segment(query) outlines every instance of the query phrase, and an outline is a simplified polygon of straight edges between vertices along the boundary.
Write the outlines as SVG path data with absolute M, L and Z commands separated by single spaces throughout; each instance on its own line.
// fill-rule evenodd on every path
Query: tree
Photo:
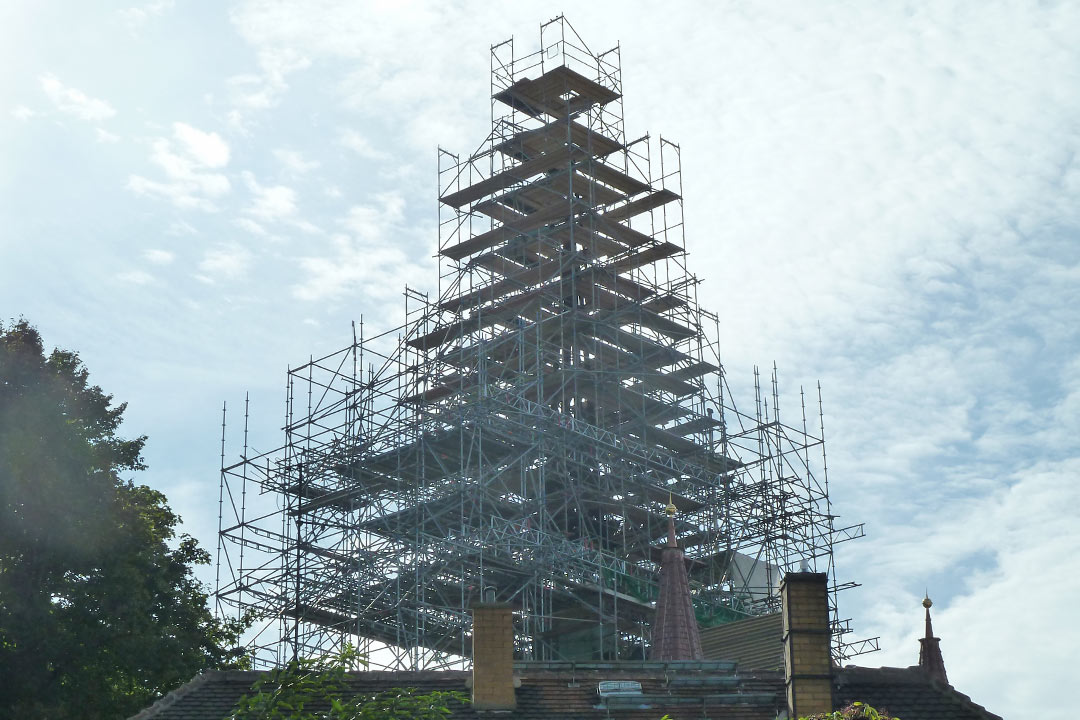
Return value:
M 366 664 L 365 659 L 353 648 L 347 647 L 339 653 L 313 658 L 300 658 L 270 672 L 254 683 L 252 694 L 242 697 L 227 720 L 439 720 L 451 714 L 450 703 L 467 703 L 467 697 L 461 692 L 439 691 L 423 693 L 401 688 L 366 695 L 350 692 L 347 671 L 356 664 Z
M 889 714 L 887 710 L 883 709 L 879 711 L 872 707 L 861 702 L 856 701 L 838 711 L 799 718 L 799 720 L 901 720 Z
M 126 404 L 114 405 L 112 397 L 88 382 L 89 373 L 76 353 L 56 349 L 46 358 L 39 332 L 22 319 L 6 328 L 0 323 L 0 678 L 0 717 L 44 717 L 66 720 L 128 717 L 205 668 L 233 666 L 241 659 L 236 646 L 242 624 L 217 622 L 207 608 L 207 592 L 192 574 L 195 565 L 209 563 L 209 556 L 189 535 L 176 535 L 180 519 L 169 507 L 163 494 L 120 476 L 145 469 L 142 452 L 146 436 L 126 440 L 118 435 Z

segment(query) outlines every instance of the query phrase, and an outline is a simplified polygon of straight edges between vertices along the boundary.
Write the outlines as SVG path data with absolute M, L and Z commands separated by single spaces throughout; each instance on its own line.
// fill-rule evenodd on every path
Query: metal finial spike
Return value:
M 669 492 L 669 502 L 665 509 L 669 517 L 673 517 L 677 513 L 677 509 L 673 502 L 673 497 L 671 492 Z
M 924 599 L 922 602 L 923 607 L 929 609 L 933 604 L 931 600 L 928 595 L 928 591 L 924 591 Z

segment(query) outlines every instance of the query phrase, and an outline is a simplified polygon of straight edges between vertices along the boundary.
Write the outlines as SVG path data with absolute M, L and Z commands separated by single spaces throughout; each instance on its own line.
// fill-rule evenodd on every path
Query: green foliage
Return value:
M 354 648 L 348 647 L 339 653 L 312 659 L 298 659 L 270 672 L 255 683 L 252 696 L 246 695 L 239 700 L 229 720 L 437 720 L 450 714 L 449 704 L 467 702 L 463 693 L 439 691 L 421 694 L 411 689 L 395 689 L 369 695 L 353 695 L 348 688 L 348 669 L 367 663 Z
M 889 714 L 886 710 L 877 711 L 872 707 L 861 702 L 855 702 L 842 709 L 826 714 L 818 714 L 799 718 L 799 720 L 901 720 Z
M 39 333 L 24 320 L 5 328 L 0 323 L 0 675 L 0 717 L 46 717 L 57 720 L 128 717 L 205 668 L 237 665 L 236 643 L 242 624 L 216 622 L 207 608 L 207 594 L 193 576 L 193 566 L 209 563 L 209 555 L 188 535 L 175 536 L 179 521 L 161 493 L 120 476 L 146 468 L 141 455 L 146 438 L 125 439 L 117 435 L 125 408 L 88 381 L 89 374 L 77 354 L 56 349 L 46 358 Z

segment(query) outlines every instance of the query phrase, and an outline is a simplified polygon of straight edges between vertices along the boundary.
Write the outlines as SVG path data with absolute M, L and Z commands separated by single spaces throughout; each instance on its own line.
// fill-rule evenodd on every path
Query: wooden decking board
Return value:
M 721 426 L 720 421 L 708 416 L 700 416 L 676 425 L 668 430 L 672 433 L 683 436 L 694 433 L 701 432 Z
M 523 187 L 513 193 L 500 197 L 499 201 L 519 212 L 527 214 L 531 214 L 545 210 L 554 206 L 568 206 L 570 198 L 567 194 L 559 191 L 546 182 L 541 182 Z
M 667 374 L 671 377 L 687 380 L 699 377 L 703 375 L 720 371 L 718 367 L 710 363 L 703 361 L 697 361 L 684 368 L 672 370 Z
M 644 439 L 647 443 L 656 444 L 678 453 L 685 454 L 691 454 L 702 450 L 701 446 L 694 442 L 683 437 L 658 428 L 650 427 L 644 431 Z
M 688 413 L 687 409 L 676 404 L 670 404 L 656 400 L 624 388 L 621 392 L 624 396 L 636 394 L 640 396 L 638 404 L 623 403 L 622 407 L 616 408 L 618 418 L 626 418 L 620 425 L 620 431 L 625 431 L 632 434 L 634 428 L 649 427 L 669 422 Z
M 586 77 L 566 66 L 562 65 L 549 71 L 539 78 L 538 82 L 548 79 L 548 86 L 552 91 L 561 92 L 562 87 L 567 87 L 580 95 L 593 98 L 596 103 L 605 104 L 619 98 L 620 94 Z
M 696 331 L 659 314 L 641 305 L 636 306 L 631 300 L 623 300 L 597 286 L 594 290 L 599 298 L 603 297 L 603 303 L 597 301 L 596 306 L 610 310 L 617 309 L 624 311 L 620 314 L 625 318 L 622 324 L 638 324 L 678 340 L 689 338 L 695 335 Z M 608 298 L 598 294 L 603 292 Z
M 636 254 L 619 259 L 610 266 L 616 273 L 622 273 L 683 252 L 681 247 L 669 242 L 665 242 L 649 248 Z
M 698 391 L 696 387 L 682 380 L 672 378 L 667 375 L 660 373 L 654 372 L 641 375 L 639 382 L 651 389 L 670 393 L 680 398 L 693 394 Z M 635 385 L 631 384 L 631 388 Z
M 688 359 L 687 355 L 671 347 L 660 344 L 641 335 L 621 328 L 598 325 L 598 336 L 610 341 L 629 351 L 639 355 L 643 358 L 668 361 L 658 365 L 659 367 Z
M 515 311 L 526 305 L 531 300 L 545 292 L 549 288 L 542 286 L 521 295 L 512 297 L 501 304 L 488 309 L 477 316 L 462 319 L 431 331 L 419 337 L 408 340 L 406 344 L 417 349 L 426 350 L 435 348 L 463 335 L 481 330 L 504 321 L 508 317 L 513 317 Z
M 450 395 L 474 384 L 474 376 L 458 372 L 441 378 L 438 384 L 434 384 L 422 392 L 403 398 L 402 402 L 409 404 L 426 404 Z
M 494 251 L 482 255 L 475 257 L 471 262 L 474 266 L 481 267 L 504 276 L 513 274 L 527 266 L 510 259 Z
M 604 105 L 620 97 L 618 93 L 564 66 L 559 66 L 534 79 L 524 78 L 516 82 L 507 89 L 495 94 L 494 98 L 531 115 L 538 116 L 542 113 L 560 117 L 580 112 L 595 104 Z M 569 99 L 562 97 L 568 93 L 572 94 Z
M 654 291 L 641 284 L 629 279 L 620 276 L 609 266 L 602 266 L 593 270 L 592 276 L 596 282 L 614 292 L 619 293 L 637 301 L 641 301 L 653 295 Z
M 507 224 L 480 234 L 441 251 L 442 255 L 458 260 L 482 250 L 493 246 L 519 235 L 524 234 L 565 217 L 579 213 L 581 208 L 571 207 L 571 203 L 565 202 L 525 216 L 511 224 Z
M 677 340 L 683 340 L 695 336 L 697 331 L 651 311 L 641 308 L 636 317 L 632 318 L 630 322 L 636 322 L 642 326 Z
M 603 214 L 606 219 L 618 222 L 654 209 L 679 198 L 677 194 L 667 189 L 660 189 L 625 205 L 608 211 Z
M 592 306 L 608 310 L 615 310 L 625 306 L 629 301 L 602 287 L 589 276 L 579 276 L 576 284 L 578 295 L 589 299 Z
M 545 171 L 562 167 L 569 161 L 571 149 L 565 146 L 551 153 L 530 159 L 508 170 L 496 174 L 459 191 L 445 195 L 440 199 L 443 203 L 457 208 L 515 184 L 526 180 Z
M 525 159 L 572 144 L 594 157 L 604 157 L 622 149 L 622 145 L 616 141 L 575 121 L 558 120 L 538 128 L 523 131 L 494 147 L 497 151 L 514 158 Z
M 593 257 L 601 257 L 619 254 L 626 250 L 624 246 L 604 236 L 594 232 L 583 223 L 579 222 L 573 226 L 573 240 L 575 246 L 587 249 Z M 564 244 L 571 240 L 571 228 L 568 226 L 551 233 L 550 237 L 554 240 Z
M 567 196 L 572 195 L 583 199 L 595 206 L 607 205 L 625 199 L 625 195 L 604 185 L 599 184 L 582 173 L 576 171 L 572 174 L 562 174 L 554 176 L 551 181 L 551 186 Z
M 591 207 L 599 207 L 613 204 L 626 198 L 621 193 L 599 184 L 580 173 L 564 173 L 560 172 L 547 176 L 492 199 L 517 213 L 528 214 L 542 210 L 556 204 L 565 203 L 572 197 L 587 203 Z M 491 200 L 474 206 L 474 210 L 478 210 L 501 220 L 500 211 L 486 207 Z
M 579 164 L 579 169 L 597 180 L 625 193 L 630 197 L 652 189 L 648 183 L 634 178 L 622 171 L 597 159 Z
M 613 221 L 608 219 L 603 215 L 595 215 L 597 228 L 602 232 L 627 246 L 629 248 L 638 247 L 652 242 L 653 238 L 649 235 L 633 229 L 619 222 Z
M 686 306 L 687 302 L 685 298 L 671 294 L 654 297 L 642 304 L 644 307 L 655 312 L 661 313 L 681 307 Z
M 591 103 L 588 99 L 580 97 L 575 98 L 569 102 L 562 98 L 549 98 L 545 96 L 544 89 L 538 85 L 536 81 L 528 78 L 524 78 L 516 82 L 510 87 L 496 94 L 494 98 L 525 113 L 538 118 L 545 114 L 558 119 L 565 119 L 588 108 Z
M 673 408 L 668 404 L 614 383 L 596 383 L 586 389 L 586 393 L 578 392 L 579 396 L 588 398 L 590 394 L 599 402 L 598 411 L 606 415 L 617 414 L 621 415 L 625 413 L 639 414 L 649 422 L 649 418 L 656 417 L 669 413 Z
M 519 236 L 492 250 L 492 253 L 505 258 L 512 262 L 524 265 L 534 265 L 554 255 L 546 251 L 542 254 L 536 251 L 543 249 L 543 243 L 541 238 L 524 236 Z
M 472 211 L 479 212 L 500 222 L 505 224 L 517 221 L 525 217 L 523 214 L 494 200 L 491 200 L 476 204 L 472 207 Z
M 556 258 L 532 267 L 523 268 L 514 273 L 499 280 L 444 302 L 441 306 L 445 309 L 453 310 L 489 302 L 494 300 L 517 289 L 523 289 L 549 280 L 560 272 L 567 264 L 563 258 Z

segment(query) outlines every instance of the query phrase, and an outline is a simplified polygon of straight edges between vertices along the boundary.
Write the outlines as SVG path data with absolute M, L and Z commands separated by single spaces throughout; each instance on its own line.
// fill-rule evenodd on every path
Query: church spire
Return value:
M 674 519 L 677 510 L 669 494 L 669 503 L 665 509 L 668 516 L 668 538 L 661 557 L 660 591 L 656 607 L 656 614 L 652 635 L 651 660 L 703 660 L 699 630 L 692 603 L 684 554 L 678 546 L 676 538 Z
M 932 603 L 927 593 L 922 602 L 925 612 L 925 635 L 920 641 L 920 648 L 919 667 L 931 677 L 945 684 L 949 684 L 940 647 L 940 638 L 934 637 L 933 632 L 930 611 Z

